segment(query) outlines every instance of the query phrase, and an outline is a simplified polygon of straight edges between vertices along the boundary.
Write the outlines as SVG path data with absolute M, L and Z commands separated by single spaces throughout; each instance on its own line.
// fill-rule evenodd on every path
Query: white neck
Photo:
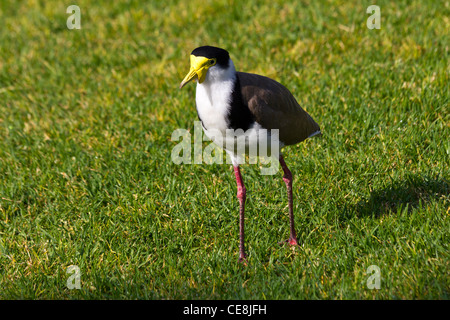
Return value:
M 204 125 L 207 129 L 217 129 L 224 132 L 227 127 L 226 119 L 229 111 L 236 74 L 235 68 L 233 63 L 230 59 L 229 65 L 227 69 L 220 68 L 219 66 L 214 66 L 209 69 L 206 75 L 205 80 L 201 83 L 197 83 L 196 101 L 197 107 L 197 111 Z
M 211 106 L 219 105 L 224 104 L 228 105 L 230 103 L 231 95 L 236 77 L 236 71 L 233 63 L 230 58 L 228 68 L 224 69 L 218 66 L 214 66 L 210 68 L 207 72 L 205 79 L 202 83 L 197 83 L 197 98 L 201 95 L 202 99 L 207 97 Z
M 209 69 L 206 75 L 205 80 L 201 85 L 210 85 L 214 83 L 230 81 L 234 81 L 234 80 L 236 76 L 236 72 L 235 67 L 231 59 L 229 61 L 229 65 L 227 69 L 224 69 L 219 66 L 214 66 Z

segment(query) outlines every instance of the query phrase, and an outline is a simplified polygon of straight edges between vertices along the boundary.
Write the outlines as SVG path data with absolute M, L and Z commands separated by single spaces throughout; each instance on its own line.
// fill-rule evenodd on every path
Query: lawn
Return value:
M 450 5 L 448 1 L 376 1 L 380 9 L 380 29 L 369 29 L 365 23 L 371 14 L 365 12 L 373 1 L 199 1 L 77 1 L 71 4 L 58 1 L 6 1 L 0 2 L 0 299 L 450 299 L 450 190 L 449 27 Z M 177 89 L 189 67 L 189 54 L 195 47 L 208 44 L 227 48 L 238 70 L 262 74 L 282 82 L 321 126 L 324 135 L 284 149 L 285 158 L 294 176 L 294 212 L 300 246 L 296 248 L 277 245 L 289 235 L 287 197 L 282 175 L 261 176 L 260 165 L 244 164 L 241 168 L 247 189 L 246 222 L 247 267 L 238 263 L 238 203 L 232 166 L 228 164 L 174 164 L 170 153 L 177 143 L 170 138 L 175 129 L 195 130 L 195 84 Z M 78 4 L 81 14 L 81 29 L 67 29 L 68 5 Z M 74 274 L 79 275 L 79 286 L 71 288 Z M 380 280 L 378 288 L 373 288 L 373 276 Z M 78 273 L 69 273 L 69 266 L 77 266 Z

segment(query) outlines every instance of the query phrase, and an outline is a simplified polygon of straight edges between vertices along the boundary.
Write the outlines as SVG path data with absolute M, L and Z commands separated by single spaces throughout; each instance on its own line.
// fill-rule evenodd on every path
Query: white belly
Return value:
M 246 131 L 239 129 L 227 129 L 223 132 L 220 130 L 203 128 L 206 136 L 212 140 L 217 145 L 228 153 L 234 165 L 240 164 L 244 163 L 244 154 L 249 156 L 250 163 L 256 163 L 256 158 L 268 158 L 273 157 L 278 158 L 280 150 L 283 146 L 278 137 L 278 130 L 269 130 L 262 128 L 259 124 L 255 123 Z

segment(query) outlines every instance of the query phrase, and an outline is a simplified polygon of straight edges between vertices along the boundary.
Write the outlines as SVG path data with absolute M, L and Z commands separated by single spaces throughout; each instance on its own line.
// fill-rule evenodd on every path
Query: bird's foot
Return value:
M 287 240 L 285 240 L 281 242 L 279 242 L 280 245 L 287 244 L 291 245 L 292 246 L 297 246 L 299 245 L 297 239 L 295 237 L 291 237 Z
M 247 258 L 245 254 L 244 256 L 240 256 L 239 259 L 239 263 L 245 266 L 247 266 Z

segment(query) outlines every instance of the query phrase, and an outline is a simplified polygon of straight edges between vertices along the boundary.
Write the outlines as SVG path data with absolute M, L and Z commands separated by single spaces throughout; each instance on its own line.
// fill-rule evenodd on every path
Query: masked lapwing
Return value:
M 237 185 L 237 195 L 239 202 L 239 232 L 240 236 L 239 261 L 247 260 L 244 245 L 244 215 L 246 196 L 246 189 L 244 185 L 239 166 L 240 158 L 235 146 L 231 143 L 225 143 L 230 133 L 242 132 L 248 138 L 246 147 L 252 144 L 260 144 L 262 139 L 273 139 L 272 132 L 276 132 L 277 144 L 271 143 L 271 148 L 281 148 L 288 145 L 294 145 L 310 137 L 321 134 L 319 126 L 301 107 L 288 89 L 276 81 L 266 77 L 249 73 L 237 72 L 228 52 L 220 48 L 209 46 L 202 46 L 193 50 L 190 57 L 190 70 L 180 85 L 180 89 L 192 80 L 197 80 L 196 97 L 196 109 L 205 134 L 215 142 L 220 141 L 220 145 L 230 156 L 233 164 Z M 290 236 L 287 242 L 291 245 L 298 245 L 294 223 L 292 189 L 292 175 L 279 151 L 278 159 L 284 172 L 283 179 L 287 187 L 290 228 Z M 231 137 L 232 141 L 237 141 L 236 137 Z M 265 136 L 261 136 L 258 132 L 263 132 Z M 218 134 L 223 136 L 218 140 Z

